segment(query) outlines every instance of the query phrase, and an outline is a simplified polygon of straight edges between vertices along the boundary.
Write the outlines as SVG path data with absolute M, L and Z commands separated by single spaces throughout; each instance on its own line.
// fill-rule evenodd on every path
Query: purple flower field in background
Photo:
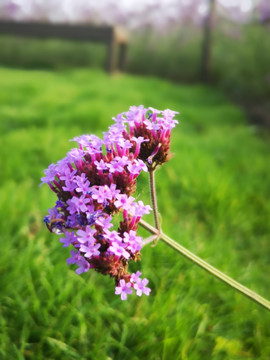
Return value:
M 138 224 L 143 215 L 150 213 L 151 207 L 135 200 L 132 196 L 136 188 L 136 180 L 141 171 L 149 172 L 153 171 L 169 159 L 171 129 L 179 122 L 174 119 L 176 112 L 169 110 L 160 111 L 153 108 L 136 107 L 132 106 L 129 110 L 113 118 L 115 122 L 104 135 L 102 140 L 94 135 L 83 135 L 72 140 L 78 143 L 79 147 L 71 150 L 64 159 L 60 160 L 57 164 L 51 164 L 45 171 L 45 176 L 40 180 L 48 185 L 58 198 L 54 207 L 48 211 L 49 215 L 45 216 L 44 221 L 51 232 L 61 235 L 60 241 L 64 247 L 74 246 L 66 263 L 78 265 L 76 273 L 80 274 L 91 269 L 114 278 L 116 285 L 115 293 L 121 295 L 121 300 L 126 300 L 128 294 L 135 290 L 138 296 L 144 294 L 149 295 L 151 290 L 147 287 L 148 279 L 140 279 L 141 273 L 132 274 L 128 273 L 128 265 L 130 261 L 136 261 L 140 259 L 140 251 L 143 245 L 143 238 L 137 235 Z M 113 223 L 113 216 L 117 213 L 122 213 L 122 218 L 119 224 Z
M 81 0 L 63 0 L 59 1 L 53 0 L 40 1 L 36 0 L 2 0 L 0 6 L 0 18 L 5 19 L 11 19 L 17 21 L 47 21 L 52 22 L 83 23 L 115 25 L 122 25 L 131 29 L 152 27 L 164 31 L 168 30 L 176 25 L 183 23 L 201 24 L 208 10 L 208 0 L 161 0 L 157 2 L 153 0 L 105 0 L 101 2 Z M 255 18 L 262 21 L 269 19 L 270 13 L 270 4 L 268 0 L 216 0 L 217 6 L 217 11 L 221 16 L 232 20 L 239 23 L 246 22 Z

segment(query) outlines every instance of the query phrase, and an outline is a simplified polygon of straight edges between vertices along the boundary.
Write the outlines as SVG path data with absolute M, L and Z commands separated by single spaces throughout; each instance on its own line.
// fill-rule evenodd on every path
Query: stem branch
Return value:
M 264 307 L 270 310 L 270 302 L 256 293 L 247 288 L 230 277 L 220 271 L 200 258 L 166 235 L 162 233 L 159 229 L 156 229 L 152 226 L 143 220 L 140 220 L 140 225 L 154 235 L 158 236 L 162 240 L 168 245 L 199 266 L 217 278 L 221 280 L 230 286 L 246 296 L 250 299 Z
M 158 234 L 159 234 L 161 230 L 160 225 L 158 210 L 156 193 L 155 182 L 155 170 L 151 169 L 149 172 L 150 188 L 151 198 L 153 210 L 155 224 L 157 237 L 156 236 L 155 244 L 158 239 Z

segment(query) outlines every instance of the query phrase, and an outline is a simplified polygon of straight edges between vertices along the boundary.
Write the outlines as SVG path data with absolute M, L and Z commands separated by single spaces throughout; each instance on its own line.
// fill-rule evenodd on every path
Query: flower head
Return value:
M 152 108 L 145 108 L 141 106 L 131 106 L 129 110 L 113 118 L 115 123 L 104 134 L 103 139 L 93 135 L 82 135 L 73 139 L 79 147 L 70 150 L 65 157 L 56 164 L 52 164 L 44 171 L 45 175 L 40 181 L 49 185 L 58 198 L 54 207 L 48 210 L 49 214 L 45 216 L 44 221 L 49 230 L 58 234 L 63 234 L 60 240 L 64 247 L 74 246 L 66 263 L 77 265 L 76 273 L 81 274 L 91 269 L 114 278 L 116 282 L 115 294 L 120 295 L 122 300 L 126 300 L 128 295 L 135 290 L 138 296 L 144 294 L 149 295 L 151 290 L 146 286 L 149 280 L 140 278 L 141 272 L 129 274 L 128 269 L 129 262 L 139 260 L 143 241 L 137 234 L 138 223 L 142 216 L 149 213 L 152 208 L 148 205 L 144 205 L 142 201 L 137 202 L 133 196 L 136 188 L 136 179 L 142 171 L 151 171 L 169 159 L 171 129 L 178 123 L 174 118 L 177 113 L 168 109 L 162 111 Z M 113 218 L 118 212 L 122 217 L 118 224 Z

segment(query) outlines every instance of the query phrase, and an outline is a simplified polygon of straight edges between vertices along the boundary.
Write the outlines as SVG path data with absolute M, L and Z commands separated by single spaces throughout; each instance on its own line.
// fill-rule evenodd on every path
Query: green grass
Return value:
M 270 355 L 269 334 L 269 312 L 213 278 L 161 242 L 155 248 L 149 245 L 142 250 L 142 262 L 133 265 L 133 269 L 141 269 L 144 276 L 149 278 L 152 291 L 150 296 L 141 298 L 134 296 L 123 302 L 115 295 L 113 280 L 91 271 L 78 277 L 65 263 L 70 251 L 62 248 L 57 236 L 49 233 L 42 222 L 48 207 L 52 207 L 55 199 L 48 187 L 38 187 L 43 168 L 63 157 L 72 146 L 68 139 L 83 133 L 102 134 L 111 122 L 111 117 L 133 105 L 143 104 L 163 109 L 170 108 L 181 113 L 181 123 L 173 130 L 172 151 L 176 156 L 157 173 L 157 191 L 164 232 L 218 268 L 269 299 L 270 172 L 269 137 L 248 126 L 242 111 L 234 106 L 216 89 L 199 86 L 178 86 L 157 79 L 121 75 L 110 77 L 101 71 L 77 70 L 56 72 L 16 70 L 1 68 L 0 73 L 0 227 L 1 231 L 0 274 L 0 359 L 68 359 L 161 359 L 268 360 Z M 149 204 L 148 180 L 143 176 L 138 183 L 137 196 Z
M 76 66 L 91 66 L 98 67 L 105 66 L 106 54 L 106 47 L 104 44 L 96 43 L 90 43 L 71 41 L 66 41 L 55 39 L 49 39 L 23 38 L 1 34 L 0 39 L 1 50 L 0 57 L 0 62 L 2 66 L 17 67 L 22 67 L 30 69 L 36 68 L 39 69 L 41 68 L 54 69 Z

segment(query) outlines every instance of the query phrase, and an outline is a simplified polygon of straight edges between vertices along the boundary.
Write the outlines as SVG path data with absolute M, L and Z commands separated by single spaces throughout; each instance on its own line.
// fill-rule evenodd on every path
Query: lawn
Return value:
M 128 109 L 130 105 L 143 105 L 163 109 L 168 108 L 180 112 L 180 124 L 172 131 L 172 151 L 175 157 L 158 171 L 156 181 L 163 231 L 202 258 L 261 295 L 269 298 L 270 173 L 269 136 L 259 132 L 247 123 L 244 113 L 228 101 L 225 96 L 214 88 L 197 85 L 176 85 L 159 79 L 126 75 L 109 76 L 100 70 L 81 69 L 54 71 L 19 70 L 0 68 L 0 221 L 1 227 L 0 278 L 0 359 L 8 359 L 68 359 L 163 359 L 266 360 L 270 358 L 269 329 L 270 315 L 268 311 L 226 286 L 161 242 L 155 248 L 148 244 L 142 251 L 142 261 L 133 265 L 134 270 L 140 269 L 149 280 L 152 291 L 149 297 L 130 297 L 124 303 L 114 293 L 114 285 L 112 280 L 92 271 L 79 276 L 65 263 L 70 251 L 62 247 L 56 235 L 49 233 L 42 221 L 47 209 L 54 205 L 55 197 L 47 186 L 38 186 L 45 167 L 63 157 L 75 144 L 68 141 L 76 135 L 91 133 L 101 136 L 110 124 L 113 116 Z M 150 203 L 147 179 L 143 175 L 138 184 L 137 198 Z M 152 222 L 149 214 L 145 220 Z

